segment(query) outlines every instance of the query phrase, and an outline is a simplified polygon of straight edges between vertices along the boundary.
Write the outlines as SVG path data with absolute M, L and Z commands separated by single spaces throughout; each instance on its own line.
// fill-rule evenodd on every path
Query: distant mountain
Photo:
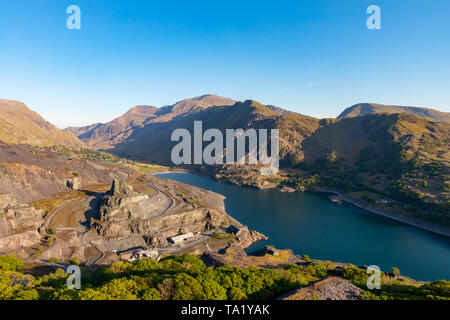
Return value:
M 146 161 L 170 164 L 170 157 L 171 149 L 176 143 L 170 141 L 171 133 L 178 128 L 185 128 L 192 131 L 194 121 L 202 120 L 205 131 L 209 128 L 218 128 L 224 130 L 230 128 L 236 129 L 241 128 L 245 129 L 252 128 L 279 128 L 282 142 L 281 153 L 283 157 L 296 157 L 299 152 L 297 145 L 307 136 L 313 133 L 319 125 L 319 120 L 314 118 L 305 116 L 272 106 L 265 106 L 253 100 L 248 100 L 244 102 L 235 102 L 230 99 L 209 95 L 196 98 L 183 100 L 171 106 L 165 106 L 141 121 L 138 125 L 128 127 L 122 131 L 111 134 L 112 130 L 105 130 L 113 123 L 121 121 L 122 117 L 102 126 L 94 125 L 92 133 L 88 133 L 83 128 L 78 130 L 83 133 L 78 136 L 90 146 L 122 156 Z
M 38 114 L 30 109 L 23 103 L 16 101 L 0 99 L 0 140 L 12 144 L 26 144 L 42 146 L 63 145 L 73 147 L 83 147 L 84 145 L 75 135 L 60 129 L 45 120 Z
M 82 140 L 94 143 L 101 143 L 109 139 L 120 139 L 127 131 L 139 126 L 147 119 L 153 117 L 158 108 L 151 106 L 141 106 L 136 106 L 132 108 L 122 116 L 111 121 L 105 124 L 99 123 L 84 127 L 77 128 L 73 127 L 66 128 L 65 130 L 73 133 L 78 136 Z
M 84 127 L 70 127 L 65 130 L 76 135 L 83 141 L 90 146 L 100 149 L 108 150 L 125 141 L 137 130 L 150 124 L 165 123 L 170 121 L 176 117 L 182 115 L 192 114 L 214 106 L 232 105 L 236 102 L 234 100 L 213 95 L 204 95 L 199 97 L 183 100 L 171 105 L 165 106 L 158 108 L 151 106 L 137 106 L 132 108 L 123 115 L 107 123 L 103 124 L 99 123 Z
M 359 117 L 336 119 L 322 126 L 311 135 L 302 145 L 306 156 L 305 160 L 311 163 L 319 159 L 324 159 L 333 152 L 336 159 L 341 159 L 348 164 L 352 165 L 361 160 L 362 152 L 370 153 L 370 157 L 363 157 L 366 164 L 393 158 L 404 160 L 414 159 L 423 161 L 432 160 L 440 161 L 450 167 L 450 152 L 449 148 L 450 126 L 443 122 L 432 122 L 408 113 L 399 114 L 369 114 Z
M 400 106 L 386 105 L 371 103 L 361 103 L 350 107 L 344 110 L 337 118 L 345 118 L 356 117 L 365 115 L 369 114 L 382 113 L 387 113 L 391 114 L 396 113 L 409 113 L 422 118 L 432 121 L 446 122 L 450 123 L 450 113 L 442 112 L 432 109 L 420 107 Z

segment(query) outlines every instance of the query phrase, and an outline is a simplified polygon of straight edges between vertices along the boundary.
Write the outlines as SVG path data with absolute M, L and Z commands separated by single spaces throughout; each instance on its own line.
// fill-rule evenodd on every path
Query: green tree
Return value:
M 201 300 L 205 299 L 205 295 L 203 292 L 203 288 L 197 280 L 191 276 L 185 273 L 180 273 L 175 276 L 175 293 L 173 297 L 174 300 Z
M 14 257 L 12 256 L 1 256 L 0 259 L 0 270 L 19 271 L 23 270 L 24 268 L 24 264 L 22 260 Z
M 230 300 L 246 300 L 247 298 L 247 296 L 238 288 L 231 288 L 229 292 L 228 296 Z
M 158 290 L 154 288 L 150 288 L 150 289 L 145 290 L 143 294 L 142 295 L 142 299 L 145 300 L 161 300 L 161 295 L 159 291 Z

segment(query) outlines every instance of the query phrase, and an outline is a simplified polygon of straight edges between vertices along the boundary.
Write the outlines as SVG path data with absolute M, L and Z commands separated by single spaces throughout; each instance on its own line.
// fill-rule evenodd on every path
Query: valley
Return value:
M 323 288 L 322 298 L 372 299 L 410 295 L 424 297 L 428 291 L 445 298 L 438 279 L 449 278 L 444 266 L 448 258 L 449 212 L 449 127 L 446 114 L 423 109 L 362 104 L 352 107 L 336 119 L 317 119 L 251 100 L 240 102 L 213 95 L 204 95 L 159 108 L 151 106 L 136 106 L 120 117 L 108 123 L 60 130 L 19 102 L 0 99 L 0 221 L 0 263 L 24 264 L 20 269 L 3 269 L 19 277 L 32 277 L 37 284 L 24 291 L 15 284 L 12 295 L 31 294 L 42 299 L 90 298 L 90 288 L 76 293 L 48 283 L 64 281 L 65 277 L 59 270 L 69 265 L 80 265 L 92 288 L 98 287 L 100 297 L 111 299 L 114 291 L 102 288 L 123 280 L 139 290 L 130 289 L 133 298 L 276 298 L 290 292 L 289 298 L 312 298 L 309 288 Z M 183 128 L 193 134 L 195 121 L 202 121 L 205 129 L 277 129 L 280 133 L 280 172 L 269 176 L 260 175 L 261 165 L 174 165 L 169 158 L 175 142 L 169 139 L 174 129 Z M 198 289 L 211 285 L 199 275 L 209 270 L 221 278 L 229 267 L 234 275 L 265 281 L 258 290 L 216 282 L 217 295 L 210 296 L 202 291 L 185 296 L 182 288 L 198 281 Z M 364 291 L 365 267 L 374 260 L 383 267 L 386 286 L 377 296 Z M 434 237 L 393 221 L 371 216 L 347 203 L 353 203 L 358 207 L 444 235 Z M 162 276 L 145 285 L 132 284 L 128 278 L 119 279 L 114 275 L 127 277 L 150 272 L 155 267 Z M 387 272 L 394 264 L 421 282 Z M 314 192 L 336 193 L 334 198 L 317 196 Z M 363 252 L 361 247 L 374 249 L 377 253 Z M 345 295 L 344 290 L 351 290 L 355 294 Z M 127 298 L 123 291 L 117 298 Z

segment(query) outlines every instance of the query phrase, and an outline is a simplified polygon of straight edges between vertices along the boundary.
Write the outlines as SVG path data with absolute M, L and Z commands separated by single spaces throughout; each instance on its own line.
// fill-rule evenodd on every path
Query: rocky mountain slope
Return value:
M 96 124 L 79 128 L 71 127 L 64 130 L 68 131 L 76 135 L 88 145 L 100 149 L 107 150 L 112 149 L 116 146 L 134 138 L 133 136 L 136 131 L 148 126 L 158 126 L 158 124 L 168 123 L 175 118 L 179 116 L 199 112 L 213 106 L 233 105 L 236 102 L 234 100 L 213 95 L 204 95 L 204 96 L 183 100 L 174 104 L 158 108 L 150 106 L 137 106 L 132 108 L 123 115 L 105 124 Z
M 361 103 L 352 106 L 344 110 L 337 118 L 347 118 L 352 117 L 363 116 L 368 114 L 383 113 L 387 113 L 391 114 L 396 113 L 409 113 L 419 117 L 424 118 L 431 121 L 439 121 L 450 123 L 450 113 L 446 112 L 442 112 L 433 109 L 421 107 L 399 106 L 390 105 L 386 105 L 371 103 Z
M 28 145 L 11 145 L 0 141 L 0 194 L 7 194 L 18 202 L 26 202 L 43 198 L 49 197 L 57 193 L 70 190 L 70 185 L 74 178 L 79 180 L 80 186 L 98 183 L 110 183 L 115 177 L 124 178 L 136 173 L 132 170 L 123 166 L 119 166 L 100 160 L 69 159 L 55 153 L 47 151 L 42 151 Z
M 186 102 L 180 103 L 170 107 L 170 113 L 164 106 L 161 110 L 162 115 L 155 118 L 148 118 L 139 126 L 116 135 L 119 139 L 114 138 L 104 141 L 102 140 L 108 138 L 104 135 L 100 142 L 97 138 L 83 138 L 84 134 L 79 137 L 89 145 L 122 156 L 152 162 L 170 164 L 170 156 L 172 148 L 176 143 L 170 141 L 171 133 L 178 128 L 185 128 L 193 132 L 193 121 L 203 121 L 203 132 L 209 128 L 227 129 L 252 128 L 258 129 L 267 128 L 276 128 L 280 129 L 281 146 L 280 150 L 282 158 L 290 158 L 303 157 L 296 146 L 300 144 L 305 137 L 313 133 L 319 126 L 319 120 L 295 113 L 286 112 L 279 108 L 273 107 L 269 108 L 253 100 L 234 103 L 230 105 L 225 104 L 230 100 L 220 100 L 226 105 L 218 105 L 206 107 L 190 106 L 195 101 L 204 101 L 205 97 L 201 97 L 190 100 L 186 108 Z M 213 100 L 216 104 L 218 100 Z
M 21 102 L 0 99 L 0 140 L 12 144 L 27 144 L 35 146 L 44 146 L 61 145 L 73 147 L 83 147 L 84 145 L 75 135 L 60 129 L 45 120 L 38 114 L 30 109 Z

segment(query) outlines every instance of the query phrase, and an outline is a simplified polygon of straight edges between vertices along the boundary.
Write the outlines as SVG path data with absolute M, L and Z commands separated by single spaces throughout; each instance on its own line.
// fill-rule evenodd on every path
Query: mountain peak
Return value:
M 155 112 L 159 109 L 153 106 L 143 105 L 138 105 L 128 110 L 126 114 L 130 114 L 147 115 L 151 115 L 155 113 Z

